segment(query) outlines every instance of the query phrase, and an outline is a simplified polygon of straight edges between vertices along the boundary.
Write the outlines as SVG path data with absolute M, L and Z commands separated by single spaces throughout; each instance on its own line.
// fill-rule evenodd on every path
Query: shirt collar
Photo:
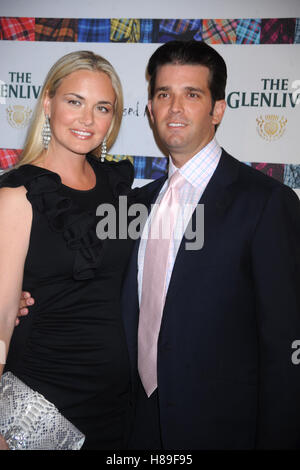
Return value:
M 222 150 L 217 141 L 215 137 L 193 157 L 184 164 L 179 170 L 182 176 L 191 184 L 195 187 L 197 187 L 203 183 L 203 179 L 206 179 L 211 177 L 217 166 L 221 156 Z M 170 178 L 173 174 L 178 169 L 172 161 L 171 157 L 169 157 L 169 163 L 168 178 Z

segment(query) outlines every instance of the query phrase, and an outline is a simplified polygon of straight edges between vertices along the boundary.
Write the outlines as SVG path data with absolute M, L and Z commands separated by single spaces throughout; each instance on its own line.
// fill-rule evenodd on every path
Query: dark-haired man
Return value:
M 221 149 L 215 138 L 215 130 L 222 119 L 225 107 L 226 64 L 216 50 L 202 42 L 172 41 L 158 48 L 149 60 L 150 90 L 149 110 L 153 127 L 170 154 L 169 175 L 141 188 L 141 200 L 148 204 L 159 203 L 157 211 L 145 227 L 145 232 L 134 248 L 123 288 L 123 315 L 130 358 L 136 402 L 133 431 L 129 447 L 137 449 L 300 449 L 300 365 L 293 360 L 294 346 L 300 339 L 300 210 L 298 198 L 291 189 L 240 162 Z M 169 217 L 169 238 L 152 238 L 152 228 Z M 204 244 L 199 242 L 199 229 L 204 230 Z M 204 227 L 200 209 L 204 205 Z
M 173 41 L 156 49 L 149 62 L 150 88 L 149 111 L 152 123 L 160 139 L 170 154 L 169 179 L 161 178 L 144 188 L 145 201 L 160 203 L 161 208 L 145 228 L 145 233 L 134 249 L 123 291 L 123 314 L 136 391 L 137 403 L 131 447 L 141 449 L 215 449 L 300 448 L 300 369 L 292 362 L 293 342 L 300 337 L 300 217 L 299 200 L 291 189 L 239 162 L 220 148 L 215 138 L 215 129 L 221 121 L 225 108 L 226 66 L 221 56 L 205 43 Z M 160 239 L 153 243 L 150 231 L 157 221 L 163 220 L 176 204 L 182 209 L 189 208 L 194 228 L 199 228 L 197 204 L 204 204 L 204 246 L 187 249 L 187 228 L 184 222 L 174 236 L 180 212 L 176 213 L 170 242 Z M 176 183 L 168 183 L 176 172 Z

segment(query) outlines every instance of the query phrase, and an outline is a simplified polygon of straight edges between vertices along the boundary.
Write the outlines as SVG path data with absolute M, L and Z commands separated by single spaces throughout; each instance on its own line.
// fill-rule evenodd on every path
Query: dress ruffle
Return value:
M 40 213 L 44 213 L 52 230 L 61 233 L 68 248 L 76 251 L 74 259 L 73 276 L 75 280 L 86 280 L 95 277 L 96 271 L 100 265 L 103 254 L 103 245 L 105 241 L 100 240 L 96 234 L 97 219 L 94 211 L 82 212 L 71 199 L 58 192 L 62 184 L 58 174 L 33 165 L 24 165 L 18 169 L 8 172 L 0 178 L 0 187 L 15 187 L 23 185 L 27 188 L 27 198 L 35 209 Z M 105 169 L 115 199 L 122 194 L 126 195 L 130 194 L 130 189 L 133 179 L 133 167 L 129 161 L 113 162 L 100 162 L 93 157 L 88 156 L 88 160 L 93 167 L 96 173 Z
M 111 187 L 115 200 L 121 195 L 127 195 L 130 200 L 135 191 L 130 188 L 132 184 L 134 179 L 134 168 L 129 160 L 122 160 L 118 162 L 105 160 L 103 163 L 101 161 L 102 168 L 106 171 L 108 178 L 110 187 Z M 89 160 L 92 164 L 94 163 Z

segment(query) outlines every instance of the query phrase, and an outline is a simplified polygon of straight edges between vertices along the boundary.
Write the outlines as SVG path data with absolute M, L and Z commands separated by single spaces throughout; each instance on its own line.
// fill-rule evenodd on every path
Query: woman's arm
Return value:
M 28 249 L 32 219 L 32 210 L 31 205 L 26 197 L 26 190 L 23 186 L 16 188 L 4 188 L 0 189 L 0 296 L 1 300 L 0 307 L 0 340 L 5 346 L 5 356 L 7 356 L 10 340 L 12 335 L 19 306 L 19 302 L 22 288 L 24 265 Z M 0 366 L 0 377 L 1 377 L 4 367 L 3 362 Z

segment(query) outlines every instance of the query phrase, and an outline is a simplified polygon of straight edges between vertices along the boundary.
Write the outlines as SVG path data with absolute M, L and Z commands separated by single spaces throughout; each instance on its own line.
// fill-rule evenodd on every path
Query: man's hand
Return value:
M 19 307 L 18 316 L 17 316 L 15 325 L 17 326 L 20 322 L 20 320 L 19 318 L 28 314 L 29 312 L 28 307 L 34 304 L 34 299 L 32 298 L 30 293 L 28 292 L 23 291 L 21 295 Z

